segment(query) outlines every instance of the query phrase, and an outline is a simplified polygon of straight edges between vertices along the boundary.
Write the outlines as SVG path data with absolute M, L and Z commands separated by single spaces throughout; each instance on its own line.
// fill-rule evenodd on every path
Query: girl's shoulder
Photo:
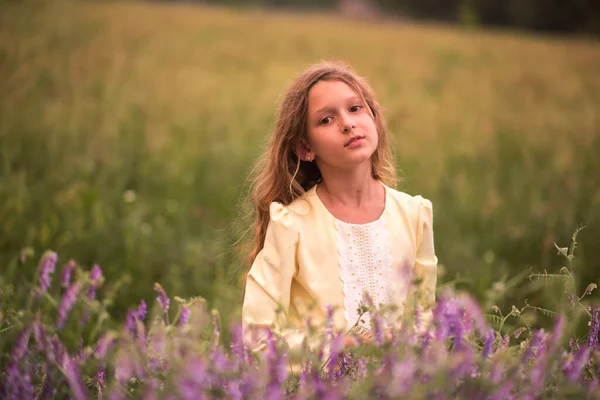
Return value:
M 299 218 L 302 219 L 311 215 L 314 209 L 313 204 L 313 195 L 314 189 L 311 189 L 288 205 L 285 205 L 279 202 L 272 202 L 269 209 L 271 221 L 282 224 L 286 226 L 290 226 L 298 221 Z
M 419 195 L 412 195 L 384 185 L 386 188 L 388 200 L 391 200 L 393 204 L 388 204 L 385 208 L 394 207 L 398 207 L 408 214 L 419 215 L 423 208 L 432 209 L 432 205 L 431 201 Z

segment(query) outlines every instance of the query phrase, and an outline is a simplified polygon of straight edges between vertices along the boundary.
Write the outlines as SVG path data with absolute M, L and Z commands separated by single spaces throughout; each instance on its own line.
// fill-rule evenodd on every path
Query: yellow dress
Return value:
M 365 290 L 376 303 L 395 304 L 401 314 L 406 299 L 410 297 L 414 288 L 411 282 L 420 282 L 416 297 L 425 312 L 426 320 L 431 318 L 431 308 L 435 301 L 435 290 L 437 278 L 437 258 L 434 251 L 431 202 L 419 196 L 412 196 L 385 186 L 385 209 L 379 219 L 367 224 L 349 224 L 338 220 L 328 211 L 316 193 L 316 186 L 307 191 L 303 196 L 287 206 L 274 202 L 270 205 L 270 219 L 263 248 L 258 254 L 247 276 L 242 314 L 245 335 L 255 327 L 271 326 L 287 340 L 292 354 L 299 350 L 305 337 L 304 321 L 309 318 L 316 323 L 325 319 L 325 306 L 334 306 L 333 323 L 338 330 L 349 329 L 357 320 L 357 306 Z M 368 325 L 368 318 L 364 321 L 358 325 Z

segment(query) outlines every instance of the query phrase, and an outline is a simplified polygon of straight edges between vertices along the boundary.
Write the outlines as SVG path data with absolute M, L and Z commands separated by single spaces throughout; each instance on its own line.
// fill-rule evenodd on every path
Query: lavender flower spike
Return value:
M 589 324 L 590 328 L 587 344 L 590 348 L 595 349 L 599 348 L 598 347 L 599 333 L 600 329 L 599 312 L 599 306 L 591 306 L 590 310 L 592 314 L 592 318 Z
M 12 352 L 12 356 L 10 360 L 17 364 L 26 354 L 28 349 L 28 344 L 30 336 L 32 329 L 31 327 L 27 327 L 21 331 L 21 332 L 18 336 Z
M 482 356 L 484 358 L 488 358 L 492 351 L 493 344 L 495 339 L 495 332 L 493 328 L 490 328 L 486 336 L 483 349 Z
M 87 399 L 86 388 L 78 368 L 74 360 L 71 359 L 69 355 L 66 352 L 63 357 L 63 366 L 67 380 L 74 398 L 80 400 Z
M 188 307 L 184 306 L 182 306 L 181 311 L 180 321 L 180 325 L 186 325 L 189 321 L 191 313 L 190 309 Z
M 40 269 L 40 288 L 44 293 L 48 290 L 51 285 L 51 274 L 55 271 L 55 267 L 57 260 L 57 252 L 48 252 L 44 257 Z
M 113 335 L 109 332 L 103 335 L 99 340 L 97 344 L 96 351 L 95 349 L 94 356 L 98 359 L 104 359 L 108 351 L 114 340 L 114 339 Z
M 135 332 L 136 328 L 136 319 L 137 319 L 136 315 L 136 311 L 129 309 L 129 310 L 126 316 L 125 325 L 125 329 L 130 332 Z
M 88 297 L 91 301 L 95 298 L 96 290 L 99 281 L 102 277 L 103 276 L 101 268 L 96 264 L 95 264 L 92 269 L 89 277 L 91 282 L 90 286 L 88 290 Z
M 155 282 L 154 289 L 159 295 L 157 298 L 157 300 L 161 306 L 164 312 L 167 313 L 168 311 L 170 300 L 162 286 L 158 283 L 156 283 Z
M 82 286 L 81 282 L 76 282 L 69 288 L 63 297 L 58 311 L 58 315 L 57 328 L 60 329 L 63 327 L 67 319 L 69 313 L 77 298 Z
M 147 306 L 146 302 L 142 299 L 139 306 L 137 310 L 136 316 L 138 320 L 142 321 L 146 318 L 147 310 Z
M 72 272 L 75 268 L 76 266 L 76 262 L 72 259 L 67 262 L 63 268 L 62 272 L 61 281 L 61 286 L 65 288 L 68 288 L 70 284 L 71 276 Z
M 585 366 L 588 361 L 588 357 L 590 353 L 591 347 L 583 346 L 577 353 L 571 361 L 571 362 L 564 367 L 564 372 L 566 377 L 569 382 L 574 383 L 579 379 L 582 372 Z

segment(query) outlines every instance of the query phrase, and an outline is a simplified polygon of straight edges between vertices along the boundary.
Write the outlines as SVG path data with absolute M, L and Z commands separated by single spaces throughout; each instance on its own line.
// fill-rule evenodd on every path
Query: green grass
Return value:
M 140 298 L 152 299 L 152 283 L 160 280 L 169 292 L 183 296 L 202 295 L 225 313 L 235 312 L 241 300 L 236 275 L 243 262 L 232 244 L 239 238 L 239 204 L 250 165 L 260 152 L 271 127 L 278 99 L 293 76 L 309 63 L 330 58 L 346 60 L 371 82 L 385 111 L 392 134 L 398 166 L 405 181 L 399 189 L 431 199 L 434 204 L 436 249 L 443 268 L 442 283 L 460 277 L 459 282 L 482 299 L 495 281 L 533 271 L 557 271 L 561 264 L 552 243 L 567 244 L 574 229 L 581 224 L 589 226 L 579 235 L 578 265 L 581 285 L 599 281 L 600 249 L 600 43 L 578 39 L 539 37 L 404 23 L 375 24 L 328 15 L 267 13 L 156 3 L 114 2 L 19 2 L 0 5 L 0 264 L 5 266 L 24 246 L 32 246 L 40 253 L 48 247 L 85 264 L 99 263 L 111 281 L 127 272 L 134 278 L 116 306 L 121 312 Z M 504 294 L 504 302 L 553 301 L 530 286 Z M 35 271 L 23 271 L 29 279 Z

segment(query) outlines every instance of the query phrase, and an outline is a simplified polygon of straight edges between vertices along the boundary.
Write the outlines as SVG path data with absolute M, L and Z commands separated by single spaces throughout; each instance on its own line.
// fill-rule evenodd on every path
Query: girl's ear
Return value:
M 294 150 L 297 156 L 300 160 L 307 161 L 313 161 L 315 156 L 307 145 L 304 140 L 299 140 L 294 147 Z

